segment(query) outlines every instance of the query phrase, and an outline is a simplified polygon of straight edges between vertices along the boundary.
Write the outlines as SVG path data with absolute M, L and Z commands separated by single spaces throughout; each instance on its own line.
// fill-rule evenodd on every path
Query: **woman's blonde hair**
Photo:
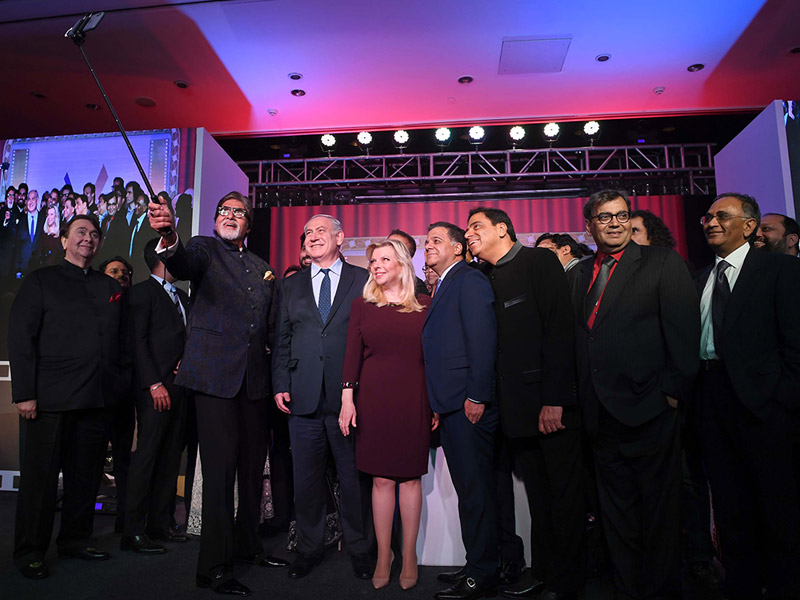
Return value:
M 399 312 L 420 312 L 424 308 L 417 300 L 415 294 L 415 287 L 416 283 L 414 270 L 410 255 L 405 245 L 399 241 L 387 239 L 381 242 L 371 244 L 366 251 L 368 261 L 372 259 L 373 252 L 379 248 L 392 247 L 401 266 L 400 280 L 401 292 L 401 303 L 402 307 Z M 363 296 L 365 301 L 381 306 L 386 306 L 390 304 L 387 300 L 381 286 L 376 282 L 371 267 L 368 280 L 364 287 Z

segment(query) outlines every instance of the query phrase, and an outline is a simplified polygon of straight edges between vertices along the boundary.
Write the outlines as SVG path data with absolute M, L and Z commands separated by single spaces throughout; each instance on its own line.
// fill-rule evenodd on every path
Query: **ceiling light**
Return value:
M 288 76 L 291 80 L 295 81 L 299 80 L 303 78 L 302 74 L 297 72 L 293 72 L 288 74 Z
M 687 71 L 691 72 L 695 72 L 699 71 L 703 69 L 705 65 L 700 63 L 695 63 L 697 64 L 693 64 L 688 67 L 687 66 Z
M 447 128 L 443 127 L 437 129 L 434 134 L 437 141 L 441 143 L 445 142 L 449 142 L 451 138 L 451 131 Z
M 407 144 L 409 140 L 409 135 L 407 131 L 403 130 L 399 130 L 395 132 L 393 137 L 395 142 L 398 144 Z
M 458 78 L 458 83 L 466 85 L 472 83 L 474 80 L 474 78 L 470 76 L 463 76 Z
M 305 91 L 301 89 L 295 89 L 291 91 L 291 94 L 296 97 L 301 97 L 306 95 Z
M 556 122 L 552 122 L 547 124 L 543 127 L 542 132 L 545 140 L 551 143 L 556 141 L 560 135 L 560 127 Z
M 329 148 L 333 147 L 336 143 L 336 139 L 334 135 L 330 134 L 324 134 L 321 138 L 320 142 L 324 147 Z
M 485 138 L 485 131 L 483 127 L 475 125 L 471 127 L 468 133 L 471 143 L 475 143 L 479 144 L 483 142 Z
M 363 132 L 358 133 L 357 138 L 359 144 L 364 145 L 368 145 L 372 143 L 372 136 L 370 132 L 366 131 L 361 131 Z
M 596 55 L 595 60 L 598 62 L 605 62 L 609 60 L 610 60 L 611 56 L 610 54 L 601 54 L 597 56 Z
M 184 80 L 176 80 L 172 83 L 180 89 L 185 89 L 189 87 L 189 83 Z
M 597 121 L 590 121 L 585 123 L 583 127 L 583 131 L 585 135 L 590 136 L 595 135 L 599 132 L 600 126 Z
M 509 130 L 509 135 L 512 140 L 516 142 L 520 141 L 524 138 L 526 133 L 524 128 L 520 126 L 514 126 Z

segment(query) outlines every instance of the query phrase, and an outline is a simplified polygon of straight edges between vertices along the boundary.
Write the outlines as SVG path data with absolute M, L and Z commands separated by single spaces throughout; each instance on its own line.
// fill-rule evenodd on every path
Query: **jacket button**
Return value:
M 327 334 L 323 333 L 322 332 L 321 337 L 326 338 L 327 336 Z
M 251 329 L 255 329 L 256 325 L 255 327 L 255 324 L 252 324 L 250 325 Z
M 250 269 L 246 269 L 246 270 L 245 272 L 249 274 L 250 273 Z
M 591 372 L 594 374 L 597 374 L 598 373 L 598 369 L 594 368 L 593 368 Z
M 593 341 L 594 343 L 594 339 L 593 337 L 589 337 L 588 340 L 588 342 L 592 343 Z
M 252 287 L 250 286 L 247 287 L 248 291 L 252 291 Z

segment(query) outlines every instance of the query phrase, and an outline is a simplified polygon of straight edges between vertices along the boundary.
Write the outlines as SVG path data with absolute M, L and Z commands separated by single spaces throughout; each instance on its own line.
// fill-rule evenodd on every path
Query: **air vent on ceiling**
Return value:
M 572 35 L 552 35 L 546 36 L 508 37 L 503 39 L 498 74 L 551 73 L 561 71 L 572 39 Z

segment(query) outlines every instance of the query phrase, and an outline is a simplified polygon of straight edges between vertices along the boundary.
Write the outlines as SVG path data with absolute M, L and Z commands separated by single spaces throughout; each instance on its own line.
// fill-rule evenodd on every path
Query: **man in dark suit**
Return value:
M 528 498 L 531 521 L 531 560 L 533 577 L 546 585 L 538 597 L 543 599 L 575 598 L 582 579 L 580 552 L 585 520 L 580 422 L 574 383 L 574 323 L 568 286 L 564 270 L 554 253 L 545 249 L 527 249 L 517 240 L 511 220 L 503 210 L 479 207 L 470 212 L 466 238 L 470 253 L 493 266 L 488 273 L 495 296 L 495 312 L 498 327 L 497 390 L 502 435 L 507 438 L 512 452 L 518 459 Z M 513 597 L 530 590 L 530 581 L 502 592 Z
M 760 221 L 759 206 L 752 197 L 741 194 L 720 194 L 702 219 L 707 242 L 716 255 L 714 266 L 697 274 L 702 324 L 700 350 L 701 368 L 698 388 L 703 453 L 711 487 L 725 576 L 726 597 L 732 600 L 760 598 L 762 586 L 766 582 L 767 598 L 800 598 L 800 501 L 792 461 L 792 430 L 800 403 L 800 317 L 796 306 L 800 293 L 800 264 L 794 257 L 752 250 L 749 242 L 754 238 Z
M 393 229 L 387 237 L 387 239 L 393 239 L 400 242 L 406 246 L 412 259 L 414 258 L 417 248 L 416 242 L 412 236 L 404 231 L 397 229 Z M 418 296 L 419 294 L 430 296 L 430 294 L 424 281 L 416 275 L 415 277 L 415 292 Z
M 132 278 L 133 282 L 138 283 L 145 280 L 146 275 L 149 271 L 144 260 L 144 247 L 151 238 L 153 234 L 149 227 L 146 219 L 148 200 L 146 196 L 142 193 L 136 200 L 134 211 L 134 215 L 130 231 L 130 236 L 127 242 L 126 255 L 129 256 L 133 267 L 133 274 Z M 167 203 L 168 206 L 171 210 L 171 203 Z
M 105 419 L 104 401 L 118 392 L 119 366 L 122 362 L 124 308 L 120 287 L 115 280 L 90 268 L 100 242 L 99 226 L 93 217 L 81 216 L 74 219 L 60 235 L 66 251 L 62 264 L 33 271 L 26 277 L 12 307 L 9 321 L 9 353 L 12 375 L 12 395 L 20 416 L 21 479 L 17 505 L 14 562 L 24 577 L 41 578 L 49 576 L 44 560 L 50 541 L 56 507 L 56 495 L 59 470 L 63 470 L 64 489 L 60 532 L 56 540 L 59 556 L 104 561 L 110 554 L 92 547 L 89 539 L 92 533 L 95 495 L 99 482 L 97 467 L 105 453 L 103 438 Z
M 493 465 L 494 438 L 498 422 L 498 410 L 492 394 L 496 345 L 496 329 L 491 285 L 485 276 L 464 261 L 466 246 L 463 230 L 450 223 L 437 222 L 430 225 L 425 244 L 426 263 L 440 275 L 427 315 L 422 335 L 429 400 L 433 411 L 440 414 L 440 431 L 441 441 L 458 499 L 462 539 L 466 550 L 466 564 L 464 576 L 450 587 L 435 594 L 436 600 L 469 600 L 495 594 L 498 562 L 498 546 Z
M 244 242 L 252 223 L 252 206 L 249 199 L 232 191 L 219 201 L 215 215 L 215 237 L 193 237 L 185 247 L 175 232 L 175 217 L 165 204 L 150 203 L 150 225 L 163 236 L 157 248 L 169 272 L 177 278 L 191 281 L 193 288 L 193 308 L 189 316 L 187 341 L 175 383 L 194 391 L 203 477 L 202 512 L 202 531 L 196 581 L 198 587 L 209 587 L 222 594 L 248 595 L 251 591 L 233 577 L 234 557 L 263 566 L 275 566 L 273 559 L 264 556 L 258 531 L 266 450 L 267 403 L 270 390 L 270 373 L 267 350 L 269 343 L 268 319 L 274 298 L 274 275 L 270 266 L 246 248 Z M 234 484 L 238 473 L 238 508 L 235 521 L 233 511 Z
M 132 456 L 128 473 L 127 506 L 121 548 L 147 554 L 163 553 L 165 548 L 152 540 L 184 542 L 187 536 L 170 531 L 171 511 L 186 427 L 187 403 L 185 389 L 174 384 L 175 373 L 183 355 L 186 336 L 186 320 L 190 300 L 184 291 L 172 285 L 175 280 L 155 253 L 158 238 L 149 240 L 144 249 L 144 259 L 151 272 L 151 277 L 129 289 L 129 302 L 132 318 L 132 343 L 134 354 L 134 382 L 138 427 L 137 448 Z
M 584 206 L 585 227 L 597 243 L 598 253 L 596 259 L 578 262 L 578 282 L 573 291 L 578 372 L 578 389 L 584 423 L 592 440 L 602 522 L 614 571 L 614 588 L 619 598 L 680 598 L 680 458 L 678 402 L 687 399 L 698 368 L 696 353 L 700 328 L 697 298 L 685 263 L 675 251 L 663 247 L 639 246 L 631 241 L 630 203 L 624 191 L 604 190 L 593 194 Z
M 28 270 L 31 257 L 36 252 L 44 226 L 45 218 L 40 212 L 38 191 L 34 189 L 29 191 L 26 202 L 26 211 L 19 221 L 16 231 L 16 250 L 15 273 L 24 272 Z
M 291 578 L 303 578 L 322 560 L 324 552 L 325 502 L 325 472 L 329 451 L 333 457 L 339 479 L 341 500 L 340 511 L 344 536 L 357 578 L 367 579 L 372 577 L 374 565 L 370 555 L 369 519 L 365 512 L 368 501 L 356 468 L 353 436 L 342 436 L 337 420 L 341 407 L 342 373 L 351 303 L 361 295 L 368 276 L 364 269 L 346 263 L 339 257 L 344 235 L 340 222 L 329 215 L 315 215 L 305 225 L 305 247 L 312 259 L 311 266 L 283 281 L 273 364 L 275 400 L 279 409 L 289 415 L 289 428 L 293 461 L 298 557 L 288 570 Z

